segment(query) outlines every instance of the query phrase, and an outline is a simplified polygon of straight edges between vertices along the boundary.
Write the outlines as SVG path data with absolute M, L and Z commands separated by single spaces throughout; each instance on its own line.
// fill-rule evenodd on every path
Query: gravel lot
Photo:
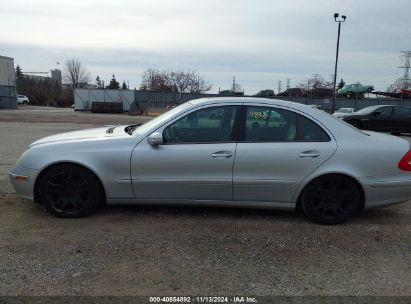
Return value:
M 111 124 L 143 122 L 149 118 L 123 115 L 110 115 L 83 113 L 75 113 L 70 109 L 54 110 L 24 106 L 21 110 L 0 110 L 0 295 L 257 295 L 411 295 L 411 202 L 387 208 L 367 211 L 360 217 L 346 224 L 332 227 L 313 224 L 298 214 L 276 211 L 183 207 L 107 207 L 91 217 L 73 220 L 56 219 L 39 206 L 26 202 L 16 196 L 8 180 L 7 172 L 29 143 L 44 136 L 59 132 Z

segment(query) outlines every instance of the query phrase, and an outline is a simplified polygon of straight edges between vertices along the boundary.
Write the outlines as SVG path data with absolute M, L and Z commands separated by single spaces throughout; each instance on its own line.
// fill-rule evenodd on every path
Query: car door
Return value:
M 393 107 L 391 106 L 387 106 L 379 108 L 370 114 L 370 118 L 364 126 L 371 130 L 382 131 L 391 131 L 395 129 L 395 123 L 393 117 Z
M 285 203 L 290 202 L 297 187 L 309 174 L 323 163 L 335 152 L 337 146 L 333 137 L 311 118 L 285 108 L 268 106 L 247 106 L 244 113 L 243 136 L 238 143 L 233 173 L 233 199 L 239 201 L 253 201 Z
M 393 123 L 395 126 L 395 131 L 406 132 L 411 132 L 411 108 L 408 107 L 396 106 L 392 108 L 394 108 L 393 117 Z
M 232 170 L 236 147 L 236 143 L 233 139 L 238 106 L 234 105 L 215 105 L 195 110 L 176 119 L 157 130 L 162 134 L 164 143 L 157 146 L 152 146 L 145 139 L 133 149 L 131 160 L 131 173 L 133 189 L 136 199 L 207 200 L 232 200 Z

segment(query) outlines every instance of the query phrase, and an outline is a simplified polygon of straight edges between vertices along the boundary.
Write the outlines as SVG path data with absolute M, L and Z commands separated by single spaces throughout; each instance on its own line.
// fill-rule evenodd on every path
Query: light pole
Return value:
M 333 97 L 331 110 L 331 114 L 333 113 L 335 109 L 336 93 L 336 84 L 337 72 L 337 68 L 339 52 L 339 43 L 340 35 L 341 23 L 346 21 L 346 16 L 344 15 L 341 16 L 341 19 L 338 19 L 339 15 L 340 14 L 336 13 L 334 15 L 335 22 L 339 23 L 338 24 L 338 28 L 337 45 L 336 50 L 335 69 L 334 73 L 333 92 Z

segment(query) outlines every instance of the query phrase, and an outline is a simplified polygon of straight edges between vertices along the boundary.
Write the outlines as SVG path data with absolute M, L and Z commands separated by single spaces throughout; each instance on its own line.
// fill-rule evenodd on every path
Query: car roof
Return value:
M 211 97 L 209 98 L 204 98 L 196 99 L 189 101 L 192 105 L 197 105 L 219 103 L 219 102 L 224 103 L 244 103 L 251 104 L 253 103 L 258 104 L 262 104 L 262 103 L 266 104 L 282 106 L 289 107 L 305 111 L 310 108 L 303 104 L 298 103 L 279 99 L 260 98 L 252 97 Z

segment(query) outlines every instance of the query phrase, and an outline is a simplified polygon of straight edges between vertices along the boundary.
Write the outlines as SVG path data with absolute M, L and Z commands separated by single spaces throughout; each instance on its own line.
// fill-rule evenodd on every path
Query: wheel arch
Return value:
M 80 167 L 90 172 L 96 179 L 103 195 L 102 199 L 102 203 L 106 203 L 106 191 L 101 179 L 97 173 L 91 168 L 81 163 L 69 161 L 64 161 L 60 162 L 57 162 L 50 164 L 45 167 L 41 169 L 40 173 L 36 177 L 33 189 L 34 201 L 38 203 L 41 203 L 39 197 L 39 187 L 40 181 L 41 179 L 48 170 L 57 166 L 63 165 L 67 165 Z
M 328 175 L 338 175 L 347 177 L 354 181 L 358 186 L 360 190 L 361 194 L 361 203 L 360 210 L 363 210 L 365 206 L 365 193 L 364 188 L 360 181 L 358 179 L 351 175 L 344 172 L 325 172 L 318 175 L 312 177 L 304 181 L 303 185 L 300 187 L 299 191 L 295 197 L 297 197 L 296 204 L 296 209 L 301 209 L 301 199 L 304 192 L 307 187 L 308 186 L 313 182 L 319 178 L 321 178 Z

